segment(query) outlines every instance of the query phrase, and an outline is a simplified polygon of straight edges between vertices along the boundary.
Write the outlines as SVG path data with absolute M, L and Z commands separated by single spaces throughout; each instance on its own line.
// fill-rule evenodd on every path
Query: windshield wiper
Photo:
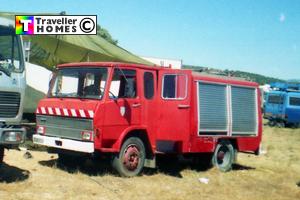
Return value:
M 0 71 L 4 72 L 6 75 L 10 77 L 11 75 L 11 71 L 10 71 L 2 66 L 1 65 L 0 63 Z

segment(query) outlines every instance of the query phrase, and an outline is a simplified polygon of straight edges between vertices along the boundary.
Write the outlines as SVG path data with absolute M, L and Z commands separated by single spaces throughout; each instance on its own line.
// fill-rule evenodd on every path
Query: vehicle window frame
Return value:
M 25 64 L 23 52 L 23 45 L 22 40 L 20 37 L 20 36 L 15 35 L 13 31 L 11 33 L 10 31 L 12 30 L 8 30 L 7 33 L 0 34 L 0 37 L 4 36 L 4 37 L 6 36 L 11 38 L 11 50 L 15 50 L 14 51 L 14 53 L 10 56 L 13 56 L 14 54 L 13 60 L 13 61 L 17 60 L 14 58 L 18 57 L 17 61 L 18 59 L 19 64 L 18 68 L 13 67 L 15 68 L 10 72 L 17 73 L 23 73 L 25 69 Z M 17 54 L 16 56 L 15 54 L 16 52 Z M 14 49 L 17 48 L 17 50 Z M 13 51 L 9 51 L 11 52 Z M 11 64 L 13 64 L 12 62 Z
M 109 92 L 108 97 L 110 99 L 137 99 L 138 97 L 138 86 L 137 88 L 138 80 L 138 71 L 135 69 L 127 68 L 123 68 L 115 67 L 112 71 L 112 77 L 111 75 L 110 85 L 108 89 Z M 115 72 L 118 71 L 124 76 L 125 75 L 126 80 L 127 78 L 127 74 L 123 72 L 126 71 L 132 71 L 134 72 L 135 80 L 135 96 L 133 97 L 119 96 L 121 85 L 121 79 L 119 79 L 120 82 L 118 94 L 113 96 L 110 96 L 110 94 L 114 92 L 111 92 L 112 82 L 114 81 Z
M 268 104 L 270 104 L 283 105 L 284 103 L 284 96 L 283 95 L 275 94 L 269 94 L 267 101 Z M 270 103 L 270 97 L 276 97 L 281 98 L 278 100 L 281 100 L 276 102 L 272 100 Z
M 152 100 L 154 98 L 155 94 L 155 89 L 154 76 L 153 72 L 147 71 L 145 71 L 143 75 L 143 88 L 144 86 L 143 90 L 145 99 L 150 100 Z M 147 80 L 146 82 L 145 77 L 146 74 L 150 74 L 152 78 L 152 89 L 151 93 L 152 92 L 150 97 L 146 95 L 147 93 L 146 88 L 146 84 L 147 84 L 149 80 Z
M 164 100 L 185 100 L 187 98 L 188 94 L 188 78 L 187 74 L 179 73 L 166 73 L 165 75 L 164 73 L 162 80 L 161 97 Z M 177 98 L 176 95 L 176 90 L 175 93 L 175 97 L 173 98 L 168 97 L 164 97 L 164 81 L 166 76 L 170 76 L 168 75 L 175 76 L 184 76 L 185 78 L 185 96 L 182 98 Z M 177 88 L 177 80 L 175 83 L 175 91 Z
M 47 95 L 48 98 L 73 98 L 85 99 L 100 100 L 104 99 L 105 92 L 107 87 L 108 81 L 109 72 L 108 67 L 98 67 L 100 68 L 90 67 L 86 66 L 85 68 L 84 66 L 81 68 L 77 67 L 63 68 L 58 69 L 53 72 L 52 78 L 49 83 L 49 89 Z M 92 71 L 96 71 L 98 69 L 104 69 L 107 71 L 104 73 L 106 76 L 103 80 L 104 81 L 105 79 L 105 84 L 104 89 L 102 92 L 100 86 L 101 84 L 99 86 L 99 90 L 101 94 L 102 95 L 98 95 L 92 96 L 94 95 L 88 95 L 84 96 L 83 94 L 81 95 L 79 95 L 79 90 L 78 90 L 80 86 L 80 81 L 82 81 L 84 82 L 87 77 L 86 76 L 87 73 L 92 73 L 90 72 Z M 59 76 L 59 72 L 60 74 L 62 70 L 72 70 L 72 69 L 78 72 L 78 79 L 77 92 L 77 96 L 65 96 L 53 95 L 53 90 L 57 90 L 58 85 L 57 83 Z M 80 77 L 81 76 L 80 70 L 82 71 L 86 71 L 83 81 Z M 81 88 L 80 91 L 83 92 L 84 88 Z M 102 79 L 101 78 L 100 83 L 101 83 Z M 91 71 L 89 71 L 87 70 L 91 70 Z
M 290 96 L 289 99 L 289 105 L 291 106 L 300 107 L 300 97 Z M 297 101 L 298 104 L 291 104 L 291 100 L 292 98 L 297 99 L 298 99 L 298 103 Z

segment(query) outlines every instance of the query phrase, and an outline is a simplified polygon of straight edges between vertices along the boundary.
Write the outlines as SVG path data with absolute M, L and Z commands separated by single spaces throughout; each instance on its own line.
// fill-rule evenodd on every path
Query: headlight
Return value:
M 94 137 L 93 139 L 93 131 L 82 131 L 81 133 L 82 137 L 82 141 L 83 140 L 93 141 Z
M 5 131 L 2 136 L 2 140 L 6 142 L 21 142 L 23 141 L 22 132 L 14 131 Z
M 46 131 L 46 127 L 42 126 L 37 126 L 37 133 L 41 135 L 45 135 Z

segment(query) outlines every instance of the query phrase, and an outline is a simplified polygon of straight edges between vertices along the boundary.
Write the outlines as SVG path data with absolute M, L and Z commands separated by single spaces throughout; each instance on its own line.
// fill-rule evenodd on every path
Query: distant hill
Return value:
M 194 71 L 202 72 L 212 74 L 227 76 L 243 78 L 246 80 L 247 80 L 259 83 L 261 85 L 268 84 L 272 82 L 288 82 L 285 80 L 279 79 L 277 78 L 269 77 L 253 73 L 245 72 L 241 71 L 229 70 L 228 69 L 224 70 L 199 66 L 189 65 L 183 65 L 183 69 L 191 69 Z
M 300 79 L 289 79 L 288 82 L 296 83 L 300 83 Z

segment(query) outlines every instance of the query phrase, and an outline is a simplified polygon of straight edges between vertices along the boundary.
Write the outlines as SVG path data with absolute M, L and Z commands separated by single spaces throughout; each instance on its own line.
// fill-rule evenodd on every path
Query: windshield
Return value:
M 54 77 L 53 83 L 49 93 L 49 97 L 54 97 L 85 98 L 90 98 L 101 99 L 104 93 L 106 83 L 107 79 L 107 68 L 89 68 L 84 67 L 80 68 L 70 68 L 60 69 Z
M 269 95 L 268 99 L 268 103 L 275 104 L 283 104 L 284 101 L 284 97 L 280 95 Z
M 24 64 L 22 61 L 22 54 L 21 43 L 20 38 L 19 38 L 15 35 L 11 35 L 3 33 L 2 34 L 0 29 L 0 70 L 9 76 L 10 76 L 11 72 L 22 72 L 24 68 Z

